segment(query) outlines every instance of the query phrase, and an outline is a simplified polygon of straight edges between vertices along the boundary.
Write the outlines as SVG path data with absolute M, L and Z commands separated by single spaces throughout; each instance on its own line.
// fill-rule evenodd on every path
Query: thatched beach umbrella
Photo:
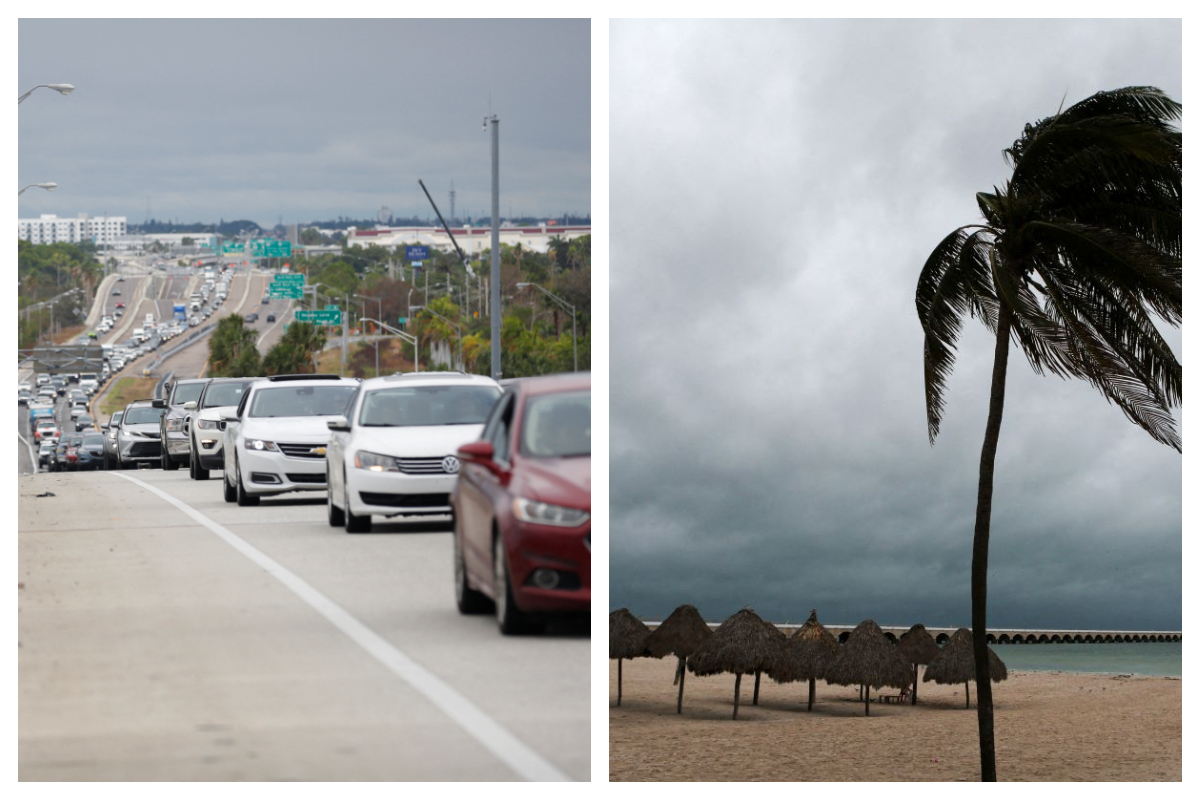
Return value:
M 871 620 L 865 620 L 857 626 L 827 669 L 825 679 L 828 683 L 865 686 L 866 716 L 870 714 L 869 687 L 889 686 L 902 689 L 908 685 L 910 680 L 908 665 L 900 655 L 896 646 L 886 638 L 877 624 Z
M 622 688 L 622 659 L 630 659 L 646 655 L 645 644 L 650 632 L 648 628 L 624 607 L 610 613 L 610 659 L 616 658 L 618 662 L 618 689 L 617 706 L 621 706 Z
M 812 710 L 815 697 L 815 681 L 825 677 L 826 670 L 837 654 L 839 647 L 837 639 L 818 622 L 814 609 L 805 624 L 788 640 L 778 663 L 769 674 L 776 682 L 783 683 L 807 680 L 809 684 L 808 711 Z
M 783 650 L 787 642 L 787 636 L 774 625 L 768 621 L 764 620 L 762 622 L 776 642 L 779 649 L 776 662 L 769 665 L 765 668 L 755 669 L 755 681 L 752 701 L 752 705 L 757 706 L 758 702 L 760 684 L 762 672 L 766 671 L 770 674 L 770 667 L 774 667 L 779 659 L 783 657 Z
M 696 649 L 713 635 L 712 631 L 694 606 L 685 604 L 674 610 L 649 636 L 645 643 L 646 650 L 651 657 L 660 658 L 673 653 L 678 659 L 675 681 L 678 685 L 677 713 L 681 713 L 686 671 L 686 660 Z
M 959 628 L 926 668 L 923 680 L 944 684 L 964 683 L 966 687 L 966 707 L 969 708 L 969 682 L 975 679 L 975 664 L 971 631 L 966 628 Z M 989 674 L 992 682 L 997 682 L 1007 679 L 1007 668 L 989 646 L 988 650 L 989 664 Z
M 778 660 L 781 649 L 778 637 L 783 635 L 775 629 L 774 634 L 759 616 L 749 609 L 743 609 L 724 621 L 709 639 L 697 648 L 688 659 L 687 668 L 698 676 L 703 676 L 731 672 L 736 674 L 733 719 L 736 719 L 740 701 L 740 684 L 742 675 L 772 668 Z
M 913 688 L 911 701 L 914 706 L 917 700 L 917 683 L 919 664 L 929 664 L 940 652 L 935 640 L 922 624 L 916 624 L 900 637 L 898 645 L 901 656 L 908 662 L 913 665 Z

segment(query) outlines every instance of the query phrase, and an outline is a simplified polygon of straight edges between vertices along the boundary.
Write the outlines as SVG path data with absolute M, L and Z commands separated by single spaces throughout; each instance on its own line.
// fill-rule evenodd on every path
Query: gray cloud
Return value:
M 77 91 L 65 98 L 41 88 L 19 106 L 19 174 L 26 183 L 55 180 L 58 191 L 22 194 L 19 214 L 107 212 L 141 221 L 149 199 L 151 216 L 189 221 L 247 218 L 266 224 L 346 216 L 370 217 L 386 202 L 395 215 L 432 214 L 416 180 L 421 177 L 442 206 L 454 181 L 460 216 L 487 214 L 490 208 L 490 138 L 480 124 L 490 108 L 501 118 L 501 213 L 548 214 L 590 212 L 590 23 L 586 20 L 59 20 L 20 20 L 18 77 L 22 89 L 51 82 L 73 82 Z
M 967 321 L 939 442 L 930 448 L 925 425 L 920 332 L 913 302 L 917 273 L 935 244 L 955 227 L 979 220 L 973 195 L 1005 180 L 1002 153 L 1025 125 L 1102 88 L 1155 84 L 1182 102 L 1179 22 L 1126 21 L 974 21 L 614 22 L 612 28 L 611 131 L 611 604 L 657 617 L 688 601 L 716 620 L 748 604 L 772 618 L 802 620 L 814 605 L 831 621 L 967 624 L 970 551 L 993 340 L 977 322 Z M 1180 456 L 1149 439 L 1088 385 L 1035 375 L 1014 352 L 998 460 L 991 554 L 990 616 L 996 624 L 1180 628 L 1182 498 Z M 1172 330 L 1167 337 L 1179 354 L 1182 335 Z

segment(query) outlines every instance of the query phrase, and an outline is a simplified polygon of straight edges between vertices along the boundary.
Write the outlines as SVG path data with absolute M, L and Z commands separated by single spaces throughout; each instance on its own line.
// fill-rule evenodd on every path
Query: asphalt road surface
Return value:
M 539 636 L 504 637 L 490 615 L 463 617 L 453 605 L 452 538 L 444 525 L 378 524 L 372 534 L 352 535 L 325 522 L 324 493 L 289 495 L 247 509 L 223 502 L 220 480 L 192 481 L 184 470 L 41 474 L 19 477 L 18 776 L 19 780 L 590 780 L 590 639 L 587 619 L 561 622 Z

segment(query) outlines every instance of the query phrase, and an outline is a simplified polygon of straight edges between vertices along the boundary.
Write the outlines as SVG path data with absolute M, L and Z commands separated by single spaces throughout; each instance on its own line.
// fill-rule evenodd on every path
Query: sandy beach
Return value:
M 971 710 L 964 709 L 964 687 L 921 682 L 916 706 L 872 702 L 869 719 L 855 689 L 818 683 L 813 712 L 806 712 L 807 683 L 779 685 L 763 676 L 758 706 L 752 706 L 753 676 L 743 677 L 739 720 L 732 720 L 734 676 L 687 677 L 682 717 L 675 712 L 674 657 L 662 659 L 641 658 L 623 662 L 623 704 L 617 708 L 617 663 L 610 660 L 610 781 L 826 780 L 831 781 L 886 781 L 977 780 L 979 764 L 974 685 Z M 1002 781 L 1178 781 L 1182 779 L 1182 680 L 1174 678 L 1010 671 L 1009 680 L 993 685 L 998 774 Z

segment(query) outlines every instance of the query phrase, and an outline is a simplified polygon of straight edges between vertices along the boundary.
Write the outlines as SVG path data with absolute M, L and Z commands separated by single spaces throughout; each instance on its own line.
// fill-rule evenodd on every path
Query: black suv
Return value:
M 190 463 L 190 441 L 185 428 L 188 412 L 183 407 L 184 403 L 198 400 L 210 379 L 180 379 L 165 387 L 165 399 L 155 399 L 152 404 L 154 408 L 164 409 L 160 425 L 160 435 L 162 443 L 161 465 L 164 470 L 177 470 L 180 465 Z

